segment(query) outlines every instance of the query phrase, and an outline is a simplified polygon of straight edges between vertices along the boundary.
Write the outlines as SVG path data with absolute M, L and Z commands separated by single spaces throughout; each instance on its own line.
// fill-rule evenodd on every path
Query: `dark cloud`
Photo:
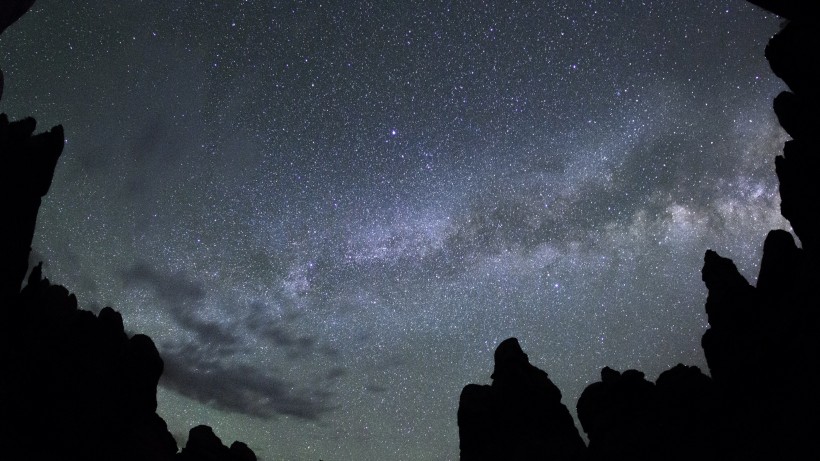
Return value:
M 163 309 L 185 330 L 195 335 L 193 341 L 184 342 L 176 338 L 162 343 L 162 356 L 165 361 L 165 371 L 162 381 L 163 385 L 182 394 L 218 408 L 264 418 L 280 415 L 289 415 L 312 420 L 333 409 L 332 396 L 325 388 L 330 383 L 345 375 L 347 370 L 334 366 L 308 388 L 275 376 L 246 362 L 242 355 L 249 352 L 242 339 L 247 337 L 272 346 L 281 352 L 281 357 L 291 361 L 302 359 L 317 354 L 332 358 L 338 357 L 338 350 L 320 342 L 317 337 L 295 333 L 288 322 L 298 321 L 303 316 L 292 313 L 280 319 L 271 316 L 272 307 L 258 301 L 252 302 L 244 310 L 236 299 L 225 303 L 231 314 L 214 319 L 206 318 L 207 311 L 203 306 L 207 293 L 204 283 L 191 279 L 183 273 L 163 273 L 140 261 L 120 273 L 125 286 L 139 286 L 152 291 Z
M 125 287 L 145 287 L 151 289 L 160 300 L 172 304 L 185 304 L 189 302 L 202 300 L 206 296 L 206 291 L 202 283 L 190 280 L 182 273 L 164 274 L 157 271 L 144 262 L 137 262 L 128 269 L 121 271 L 120 275 Z
M 325 376 L 327 380 L 334 380 L 341 377 L 345 376 L 347 373 L 346 369 L 339 367 L 334 367 L 327 372 Z
M 221 409 L 263 418 L 267 418 L 279 415 L 287 415 L 315 421 L 323 414 L 333 409 L 331 393 L 321 389 L 323 382 L 315 389 L 302 388 L 295 383 L 281 379 L 249 365 L 221 360 L 210 349 L 189 344 L 176 349 L 164 351 L 165 371 L 161 380 L 161 384 L 182 394 Z M 336 379 L 332 375 L 327 380 Z
M 295 333 L 289 328 L 287 322 L 299 319 L 301 315 L 294 313 L 287 315 L 282 319 L 277 321 L 267 314 L 271 307 L 259 302 L 251 303 L 250 313 L 243 323 L 242 327 L 252 334 L 276 347 L 284 350 L 287 358 L 291 360 L 304 358 L 316 353 L 333 358 L 338 357 L 340 351 L 326 344 L 320 344 L 317 336 L 302 335 Z
M 376 394 L 385 393 L 388 389 L 388 388 L 384 386 L 376 384 L 371 384 L 373 385 L 367 385 L 365 388 L 368 392 Z
M 271 325 L 266 325 L 261 328 L 260 331 L 263 337 L 271 340 L 274 345 L 287 348 L 305 351 L 309 351 L 313 349 L 316 342 L 314 338 L 305 336 L 296 336 L 291 333 L 282 327 Z
M 121 272 L 122 281 L 126 287 L 140 286 L 153 291 L 158 300 L 163 303 L 163 310 L 168 313 L 185 329 L 195 334 L 203 342 L 229 347 L 237 345 L 238 339 L 227 324 L 202 318 L 200 302 L 206 297 L 206 290 L 203 283 L 191 280 L 182 272 L 166 274 L 159 272 L 143 262 L 139 262 Z
M 326 357 L 333 359 L 337 359 L 341 357 L 341 353 L 339 349 L 333 347 L 326 344 L 323 344 L 318 347 L 319 352 Z

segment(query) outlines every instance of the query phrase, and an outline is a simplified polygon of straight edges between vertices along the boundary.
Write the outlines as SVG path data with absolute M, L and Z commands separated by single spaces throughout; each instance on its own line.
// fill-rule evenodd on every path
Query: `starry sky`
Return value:
M 765 232 L 790 226 L 781 218 L 773 160 L 786 138 L 771 111 L 771 100 L 784 86 L 770 72 L 762 51 L 781 21 L 739 0 L 663 1 L 230 1 L 156 0 L 107 2 L 38 0 L 33 9 L 0 37 L 0 63 L 7 83 L 0 109 L 14 118 L 35 116 L 42 130 L 62 122 L 68 142 L 39 218 L 33 258 L 43 261 L 46 276 L 76 292 L 81 306 L 96 312 L 107 304 L 122 312 L 128 332 L 150 334 L 166 360 L 157 409 L 182 447 L 192 426 L 207 422 L 224 441 L 245 440 L 262 459 L 327 460 L 369 459 L 442 460 L 458 458 L 457 404 L 460 391 L 468 383 L 490 383 L 493 350 L 502 339 L 516 335 L 533 363 L 549 373 L 570 409 L 603 367 L 642 369 L 650 379 L 679 362 L 706 367 L 699 341 L 707 326 L 700 270 L 708 247 L 734 259 L 742 273 L 754 282 Z

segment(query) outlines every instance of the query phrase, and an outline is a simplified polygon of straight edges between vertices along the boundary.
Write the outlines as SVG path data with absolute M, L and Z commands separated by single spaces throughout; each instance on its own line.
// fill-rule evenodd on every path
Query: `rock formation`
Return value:
M 41 264 L 31 270 L 27 285 L 21 290 L 41 199 L 48 190 L 63 144 L 62 128 L 57 127 L 46 133 L 33 135 L 36 124 L 33 119 L 9 123 L 4 113 L 0 117 L 0 208 L 6 217 L 5 237 L 0 240 L 4 255 L 0 268 L 0 286 L 2 293 L 0 332 L 0 363 L 4 364 L 0 378 L 0 443 L 5 453 L 22 453 L 24 459 L 147 460 L 171 460 L 177 457 L 177 445 L 157 411 L 157 384 L 165 366 L 152 340 L 147 336 L 139 334 L 129 337 L 125 332 L 121 315 L 107 306 L 97 315 L 78 308 L 76 297 L 65 288 L 42 278 Z M 188 450 L 201 455 L 178 455 L 185 460 L 251 460 L 256 458 L 248 446 L 237 442 L 225 451 Z M 195 439 L 188 444 L 196 448 L 199 439 Z
M 781 125 L 792 138 L 784 147 L 783 155 L 776 158 L 776 172 L 780 182 L 781 214 L 789 220 L 805 251 L 816 253 L 820 234 L 820 221 L 817 214 L 820 189 L 816 176 L 820 168 L 820 141 L 817 130 L 820 126 L 820 48 L 820 23 L 814 2 L 781 2 L 795 11 L 789 13 L 794 15 L 783 29 L 771 39 L 766 49 L 766 56 L 774 73 L 784 81 L 792 92 L 784 91 L 774 101 L 774 110 Z
M 519 460 L 567 460 L 580 459 L 585 447 L 568 410 L 561 402 L 561 392 L 549 379 L 547 373 L 530 364 L 527 356 L 521 348 L 516 338 L 509 338 L 501 343 L 495 351 L 495 366 L 492 385 L 469 384 L 462 391 L 459 404 L 458 416 L 461 456 L 462 461 L 512 459 Z
M 633 459 L 638 460 L 653 459 L 657 452 L 657 394 L 654 384 L 646 380 L 643 373 L 635 370 L 627 370 L 622 374 L 605 366 L 601 373 L 601 382 L 593 383 L 586 388 L 578 400 L 577 409 L 580 422 L 590 441 L 588 459 Z
M 661 374 L 654 384 L 646 379 L 642 372 L 631 370 L 620 373 L 605 366 L 601 373 L 601 381 L 591 384 L 584 390 L 577 403 L 578 416 L 584 430 L 590 439 L 586 459 L 591 460 L 618 459 L 643 460 L 671 460 L 716 459 L 716 448 L 719 434 L 715 420 L 717 403 L 712 380 L 696 367 L 680 364 Z
M 3 165 L 0 169 L 0 212 L 5 222 L 11 224 L 4 227 L 4 236 L 0 241 L 0 254 L 4 255 L 0 263 L 0 300 L 7 301 L 19 292 L 27 270 L 29 254 L 36 224 L 36 219 L 42 198 L 50 187 L 57 161 L 62 152 L 64 141 L 63 129 L 60 125 L 44 133 L 33 135 L 37 123 L 32 118 L 10 123 L 5 114 L 0 114 L 0 161 Z
M 190 429 L 188 441 L 180 453 L 179 460 L 184 461 L 209 461 L 213 460 L 228 461 L 256 461 L 256 456 L 243 442 L 234 442 L 230 447 L 226 447 L 209 426 L 201 425 Z

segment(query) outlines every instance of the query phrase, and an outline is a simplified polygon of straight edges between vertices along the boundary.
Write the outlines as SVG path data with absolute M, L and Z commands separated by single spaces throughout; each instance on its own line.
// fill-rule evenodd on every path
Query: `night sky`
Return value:
M 668 1 L 182 1 L 41 1 L 0 39 L 0 64 L 6 76 L 1 109 L 13 118 L 34 115 L 41 131 L 62 122 L 68 142 L 41 210 L 33 249 L 47 277 L 77 293 L 81 307 L 97 312 L 107 304 L 122 312 L 128 332 L 150 334 L 165 360 L 158 410 L 181 446 L 193 425 L 208 423 L 224 441 L 243 440 L 263 459 L 372 459 L 441 460 L 458 458 L 457 406 L 460 390 L 470 382 L 489 384 L 494 348 L 503 339 L 516 335 L 533 364 L 547 371 L 572 411 L 580 393 L 605 367 L 641 369 L 650 379 L 679 362 L 706 368 L 699 341 L 707 326 L 700 270 L 708 247 L 734 259 L 742 273 L 754 282 L 766 231 L 789 226 L 780 216 L 773 160 L 786 138 L 771 110 L 771 100 L 784 86 L 769 70 L 762 51 L 781 21 L 739 0 Z

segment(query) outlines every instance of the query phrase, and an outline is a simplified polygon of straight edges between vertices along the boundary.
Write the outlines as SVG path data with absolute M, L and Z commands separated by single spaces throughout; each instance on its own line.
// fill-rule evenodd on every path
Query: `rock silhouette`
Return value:
M 811 1 L 792 4 L 794 18 L 777 34 L 771 39 L 766 49 L 766 56 L 774 73 L 787 84 L 791 92 L 783 92 L 775 99 L 773 107 L 781 125 L 793 139 L 787 142 L 782 155 L 776 158 L 776 172 L 780 182 L 781 214 L 789 220 L 805 251 L 816 253 L 820 231 L 817 215 L 817 205 L 820 198 L 820 187 L 815 179 L 820 161 L 817 155 L 820 144 L 816 131 L 820 124 L 820 63 L 820 35 L 817 31 L 817 16 L 811 17 L 817 7 Z
M 818 324 L 816 283 L 818 278 L 803 250 L 797 248 L 791 235 L 784 231 L 773 231 L 767 236 L 757 286 L 753 287 L 740 276 L 731 261 L 712 252 L 707 253 L 702 275 L 709 290 L 707 305 L 710 327 L 703 336 L 702 344 L 721 404 L 719 420 L 722 426 L 722 453 L 738 455 L 745 459 L 758 459 L 820 455 L 812 437 L 818 424 L 812 420 L 820 402 L 813 388 L 819 380 L 816 368 L 811 365 L 820 357 L 816 335 Z
M 0 247 L 3 257 L 0 261 L 0 300 L 7 301 L 18 293 L 27 270 L 30 250 L 41 200 L 50 187 L 57 161 L 62 152 L 64 139 L 62 126 L 58 126 L 45 133 L 33 135 L 36 125 L 35 119 L 29 118 L 11 123 L 5 114 L 0 114 L 0 161 L 3 165 L 0 169 L 0 212 L 6 222 L 11 224 L 4 229 L 4 238 L 0 239 Z
M 527 356 L 521 348 L 516 338 L 509 338 L 501 343 L 495 351 L 495 366 L 492 385 L 467 385 L 461 393 L 458 415 L 461 455 L 461 460 L 538 459 L 571 460 L 579 459 L 585 447 L 568 410 L 561 402 L 561 392 L 549 379 L 547 373 L 530 364 Z
M 746 0 L 751 3 L 767 10 L 777 15 L 789 20 L 801 19 L 815 21 L 818 19 L 818 5 L 813 2 L 808 2 L 801 0 Z
M 643 373 L 635 370 L 628 370 L 623 373 L 605 367 L 601 373 L 601 382 L 591 384 L 584 391 L 577 402 L 577 412 L 583 429 L 587 434 L 590 440 L 587 458 L 594 459 L 608 457 L 614 459 L 651 459 L 657 454 L 657 393 L 654 384 L 645 380 Z
M 12 302 L 3 306 L 3 321 L 0 333 L 0 358 L 3 364 L 3 378 L 0 384 L 0 444 L 11 453 L 28 453 L 24 459 L 151 460 L 195 459 L 222 460 L 256 459 L 247 445 L 238 443 L 224 454 L 206 451 L 196 457 L 177 455 L 177 444 L 158 413 L 156 396 L 158 381 L 163 371 L 163 362 L 152 340 L 147 336 L 138 334 L 129 338 L 124 329 L 121 315 L 107 306 L 97 315 L 78 308 L 76 297 L 63 287 L 43 279 L 40 264 L 31 271 L 26 286 Z M 197 433 L 192 431 L 195 440 L 187 442 L 197 447 Z
M 0 395 L 2 410 L 0 433 L 3 446 L 12 453 L 30 453 L 25 459 L 172 459 L 178 449 L 164 422 L 156 413 L 156 387 L 163 368 L 163 363 L 151 339 L 143 335 L 128 337 L 124 331 L 121 316 L 110 308 L 103 309 L 98 316 L 78 308 L 76 297 L 65 289 L 42 278 L 40 265 L 31 271 L 27 285 L 13 302 L 4 305 L 0 352 L 4 366 Z M 28 452 L 33 447 L 37 447 L 37 453 Z
M 214 433 L 210 427 L 203 425 L 194 427 L 190 431 L 187 443 L 180 453 L 179 459 L 186 461 L 256 461 L 256 456 L 243 442 L 234 442 L 230 447 L 226 447 Z
M 590 443 L 585 457 L 590 460 L 608 459 L 661 460 L 716 459 L 719 434 L 715 419 L 717 414 L 715 389 L 712 380 L 696 367 L 679 364 L 659 375 L 656 384 L 646 380 L 642 371 L 628 370 L 622 373 L 606 367 L 601 371 L 601 381 L 588 386 L 578 400 L 577 409 L 579 419 Z

